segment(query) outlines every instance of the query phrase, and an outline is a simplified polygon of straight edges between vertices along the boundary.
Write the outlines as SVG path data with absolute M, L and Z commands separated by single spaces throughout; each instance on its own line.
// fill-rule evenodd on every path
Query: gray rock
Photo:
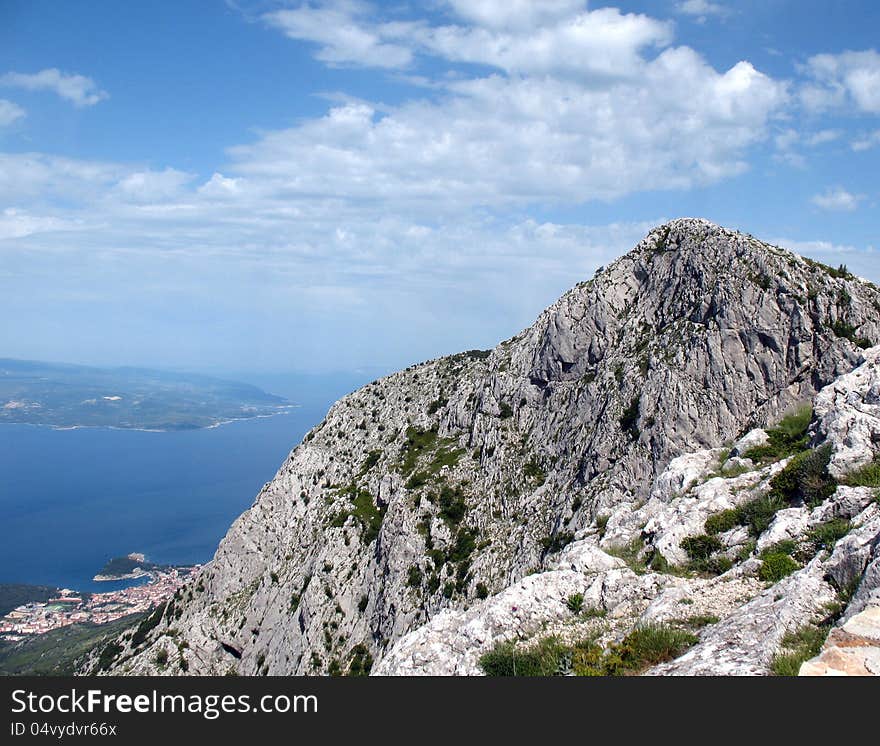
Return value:
M 157 650 L 185 640 L 190 674 L 314 674 L 345 667 L 365 647 L 381 671 L 382 659 L 404 638 L 436 618 L 455 619 L 479 606 L 482 589 L 497 595 L 561 560 L 558 553 L 572 537 L 599 545 L 598 516 L 609 516 L 602 548 L 635 538 L 681 562 L 681 533 L 695 531 L 712 511 L 736 505 L 770 477 L 767 469 L 729 479 L 713 477 L 721 447 L 805 401 L 870 355 L 836 334 L 828 323 L 841 317 L 838 299 L 844 289 L 851 299 L 845 318 L 862 336 L 880 340 L 879 293 L 870 283 L 835 276 L 788 252 L 702 220 L 680 219 L 654 230 L 628 254 L 560 298 L 528 328 L 488 353 L 465 353 L 423 363 L 374 382 L 340 400 L 292 452 L 246 513 L 236 520 L 202 574 L 185 588 L 143 645 L 133 649 L 127 639 L 112 673 L 164 673 L 155 661 Z M 602 571 L 643 604 L 655 588 L 680 582 L 618 568 Z M 570 554 L 576 570 L 556 570 L 560 594 L 595 558 L 583 548 Z M 697 453 L 674 476 L 657 482 L 674 459 Z M 828 438 L 845 436 L 838 420 L 822 419 Z M 828 396 L 829 407 L 846 406 L 846 397 Z M 870 386 L 859 405 L 874 406 Z

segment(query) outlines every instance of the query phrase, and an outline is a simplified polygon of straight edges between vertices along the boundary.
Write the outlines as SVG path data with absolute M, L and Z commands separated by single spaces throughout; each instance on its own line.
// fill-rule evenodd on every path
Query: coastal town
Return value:
M 198 572 L 201 565 L 183 568 L 166 568 L 150 573 L 150 581 L 143 584 L 103 593 L 81 594 L 69 589 L 61 589 L 56 597 L 43 602 L 37 602 L 20 605 L 0 619 L 0 639 L 11 641 L 21 640 L 28 636 L 43 634 L 68 625 L 89 623 L 99 625 L 109 623 L 129 615 L 147 611 L 168 600 L 186 581 L 190 576 Z

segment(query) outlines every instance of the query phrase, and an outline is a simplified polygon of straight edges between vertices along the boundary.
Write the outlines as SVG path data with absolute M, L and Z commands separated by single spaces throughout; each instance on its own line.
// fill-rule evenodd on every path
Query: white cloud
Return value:
M 321 46 L 316 58 L 334 65 L 355 64 L 383 68 L 396 68 L 405 67 L 412 61 L 412 51 L 402 44 L 386 42 L 382 37 L 399 38 L 405 35 L 407 24 L 371 24 L 367 18 L 369 8 L 360 3 L 338 0 L 337 2 L 317 7 L 303 5 L 295 9 L 279 10 L 263 15 L 265 21 L 281 30 L 291 39 L 313 42 Z
M 798 148 L 817 148 L 821 146 L 838 140 L 842 135 L 842 131 L 834 129 L 825 129 L 812 132 L 805 132 L 797 130 L 790 126 L 776 133 L 773 139 L 776 149 L 774 159 L 788 164 L 796 168 L 805 168 L 808 160 Z
M 0 99 L 0 126 L 7 126 L 26 116 L 25 110 L 13 102 L 5 99 Z
M 874 49 L 862 51 L 847 51 L 840 54 L 822 54 L 811 57 L 802 70 L 812 81 L 802 87 L 800 94 L 801 100 L 808 109 L 819 111 L 845 106 L 853 106 L 859 110 L 870 113 L 880 113 L 880 54 Z
M 62 72 L 55 68 L 49 68 L 33 74 L 10 72 L 0 76 L 0 85 L 10 87 L 22 88 L 28 90 L 48 90 L 67 100 L 71 101 L 77 107 L 91 106 L 109 97 L 109 94 L 99 88 L 91 78 L 77 74 L 70 74 Z
M 173 199 L 181 194 L 184 186 L 193 179 L 193 175 L 171 168 L 167 168 L 162 171 L 138 171 L 128 174 L 118 182 L 117 187 L 126 199 L 142 202 L 153 202 Z
M 530 3 L 519 0 L 503 3 L 492 0 L 477 3 L 453 2 L 451 7 L 466 21 L 476 21 L 476 25 L 453 25 L 431 26 L 424 22 L 375 22 L 369 5 L 341 0 L 316 7 L 308 5 L 266 14 L 263 19 L 290 37 L 319 44 L 317 59 L 333 64 L 355 64 L 369 67 L 404 68 L 411 64 L 416 54 L 439 57 L 450 62 L 486 64 L 508 72 L 525 73 L 567 72 L 588 75 L 624 76 L 638 73 L 641 49 L 667 46 L 672 40 L 672 25 L 643 15 L 622 13 L 613 7 L 587 11 L 583 2 Z
M 448 4 L 457 15 L 467 21 L 491 28 L 527 28 L 550 21 L 570 16 L 584 10 L 587 3 L 583 0 L 519 0 L 449 0 Z
M 694 17 L 699 23 L 703 23 L 710 17 L 714 16 L 720 18 L 724 18 L 730 15 L 731 10 L 725 6 L 708 0 L 684 0 L 681 2 L 676 3 L 675 9 L 680 14 Z
M 242 185 L 242 179 L 229 178 L 218 172 L 215 172 L 210 179 L 198 188 L 198 193 L 209 197 L 224 198 L 232 196 L 240 192 Z
M 859 152 L 867 150 L 880 145 L 880 129 L 879 129 L 872 132 L 864 134 L 852 142 L 851 146 L 854 151 Z
M 813 204 L 823 209 L 837 211 L 853 211 L 857 209 L 860 202 L 864 199 L 864 195 L 859 195 L 853 194 L 840 187 L 828 188 L 824 193 L 814 196 L 811 200 Z
M 14 208 L 5 208 L 0 214 L 0 240 L 14 238 L 21 238 L 39 233 L 67 230 L 74 230 L 80 227 L 80 223 L 75 220 L 66 220 L 51 216 L 36 216 L 22 210 Z

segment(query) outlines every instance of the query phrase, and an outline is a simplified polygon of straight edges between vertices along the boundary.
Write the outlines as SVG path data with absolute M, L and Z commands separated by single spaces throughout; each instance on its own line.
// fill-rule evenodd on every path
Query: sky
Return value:
M 214 372 L 389 370 L 464 349 L 491 347 L 527 326 L 560 294 L 634 246 L 655 225 L 680 216 L 701 216 L 879 282 L 880 4 L 873 0 L 666 0 L 604 4 L 574 0 L 427 0 L 278 2 L 267 0 L 154 1 L 143 3 L 0 0 L 0 315 L 0 356 L 104 365 L 137 365 Z

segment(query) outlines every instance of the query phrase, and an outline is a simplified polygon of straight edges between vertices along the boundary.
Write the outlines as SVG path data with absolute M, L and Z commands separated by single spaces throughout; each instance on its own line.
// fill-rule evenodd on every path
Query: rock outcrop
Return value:
M 664 618 L 672 601 L 693 593 L 706 606 L 723 611 L 726 619 L 701 632 L 701 643 L 689 653 L 695 661 L 711 658 L 712 632 L 741 614 L 775 619 L 766 648 L 726 667 L 727 672 L 765 672 L 776 639 L 837 592 L 824 576 L 827 559 L 817 556 L 787 580 L 784 609 L 756 578 L 755 538 L 739 525 L 718 536 L 734 568 L 716 577 L 688 577 L 624 566 L 607 554 L 635 544 L 634 558 L 676 567 L 689 559 L 681 540 L 701 532 L 708 516 L 740 507 L 767 490 L 789 461 L 756 464 L 747 455 L 769 438 L 760 430 L 831 384 L 846 389 L 817 398 L 813 440 L 833 441 L 836 476 L 871 459 L 877 391 L 856 368 L 877 363 L 877 351 L 862 348 L 880 340 L 880 292 L 869 283 L 704 221 L 683 218 L 653 230 L 634 250 L 563 296 L 524 331 L 490 351 L 473 351 L 417 365 L 371 384 L 337 402 L 290 456 L 224 538 L 211 564 L 136 634 L 122 635 L 114 653 L 85 666 L 120 674 L 307 674 L 373 671 L 384 673 L 476 673 L 479 654 L 501 640 L 523 639 L 570 622 L 566 598 L 578 593 L 610 618 L 602 639 L 612 640 L 641 618 Z M 822 510 L 861 516 L 863 498 L 839 491 Z M 797 513 L 779 535 L 808 531 L 814 518 Z M 859 409 L 858 440 L 847 439 L 849 415 L 834 415 L 847 407 Z M 672 673 L 704 671 L 682 660 Z

